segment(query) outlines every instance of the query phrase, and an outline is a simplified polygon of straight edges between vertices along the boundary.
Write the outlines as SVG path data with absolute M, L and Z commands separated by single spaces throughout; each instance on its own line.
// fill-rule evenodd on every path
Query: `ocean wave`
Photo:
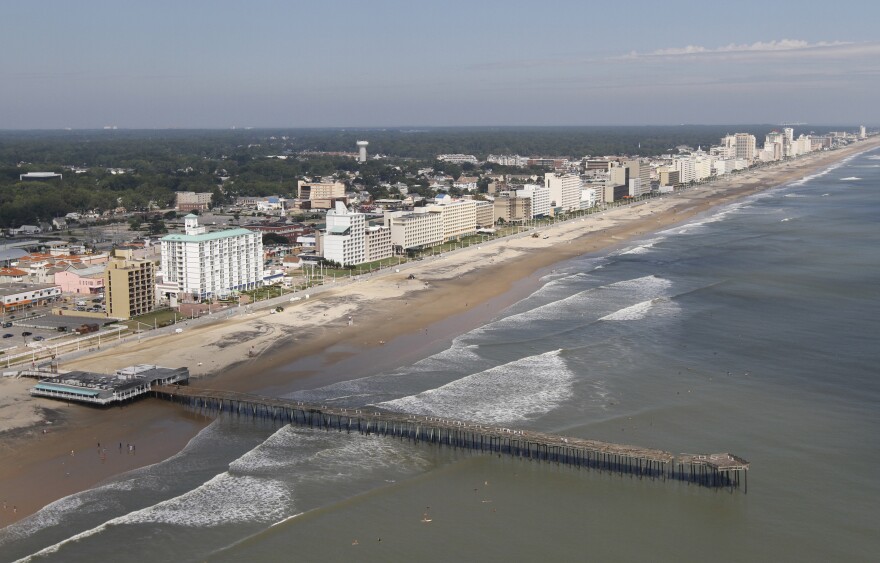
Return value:
M 99 526 L 86 530 L 19 560 L 27 563 L 38 557 L 59 552 L 64 546 L 96 535 L 118 525 L 147 523 L 154 524 L 161 523 L 192 527 L 205 527 L 225 524 L 262 523 L 270 524 L 289 512 L 291 497 L 285 485 L 279 481 L 247 476 L 233 476 L 228 473 L 221 473 L 197 488 L 181 495 L 107 521 Z
M 531 331 L 536 330 L 531 323 L 546 320 L 580 319 L 584 317 L 589 304 L 593 302 L 607 301 L 615 293 L 620 293 L 627 299 L 637 298 L 645 299 L 659 296 L 669 289 L 672 284 L 669 280 L 655 275 L 649 275 L 642 277 L 619 281 L 585 290 L 565 298 L 513 315 L 499 319 L 473 331 L 474 334 L 483 335 L 488 332 L 501 329 L 524 328 Z
M 767 197 L 763 194 L 753 194 L 747 198 L 738 202 L 734 202 L 719 208 L 709 215 L 693 219 L 680 226 L 673 227 L 659 232 L 660 235 L 671 234 L 685 234 L 702 231 L 701 227 L 724 220 L 728 216 L 741 210 L 749 206 L 755 201 L 761 197 Z
M 376 406 L 398 412 L 410 412 L 433 416 L 494 424 L 529 420 L 550 412 L 569 396 L 575 375 L 568 367 L 561 355 L 561 349 L 518 360 L 458 379 L 440 387 L 402 398 L 377 404 Z
M 862 180 L 862 178 L 853 176 L 849 176 L 851 177 L 846 177 L 840 178 L 840 181 L 855 181 Z
M 660 307 L 666 307 L 665 313 L 668 314 L 678 310 L 678 306 L 668 298 L 660 297 L 640 302 L 631 306 L 623 308 L 604 316 L 599 319 L 601 321 L 623 321 L 640 320 L 645 318 Z
M 655 244 L 664 240 L 664 237 L 658 237 L 643 242 L 637 246 L 629 248 L 619 253 L 622 255 L 637 255 L 649 253 L 653 248 Z
M 346 479 L 374 471 L 383 471 L 403 465 L 407 467 L 423 467 L 427 462 L 414 449 L 401 448 L 397 442 L 386 440 L 378 436 L 364 436 L 341 433 L 328 434 L 310 429 L 289 425 L 282 428 L 266 441 L 230 464 L 229 469 L 230 474 L 242 474 L 252 476 L 285 474 L 287 479 L 293 483 Z
M 212 527 L 222 525 L 260 522 L 270 523 L 290 512 L 292 497 L 286 484 L 282 481 L 249 475 L 236 475 L 226 472 L 216 476 L 202 485 L 184 494 L 110 521 L 110 524 L 164 523 L 190 527 Z
M 157 467 L 168 467 L 185 457 L 189 470 L 198 469 L 207 465 L 198 451 L 214 448 L 217 441 L 224 436 L 224 432 L 216 421 L 206 427 L 190 440 L 184 449 L 163 461 L 131 470 L 100 486 L 73 494 L 50 503 L 32 515 L 5 528 L 0 533 L 0 545 L 27 537 L 51 526 L 64 525 L 65 519 L 74 514 L 94 513 L 122 507 L 108 492 L 122 492 L 136 490 L 150 490 L 160 494 L 170 488 L 167 480 L 154 472 Z
M 364 402 L 349 401 L 350 404 L 368 402 L 370 398 L 375 400 L 376 395 L 395 391 L 420 384 L 419 378 L 414 376 L 421 374 L 427 376 L 440 372 L 471 369 L 486 362 L 477 353 L 478 347 L 463 341 L 468 335 L 466 334 L 455 338 L 449 348 L 416 362 L 410 366 L 387 373 L 339 382 L 309 390 L 301 390 L 285 395 L 284 398 L 316 403 L 339 401 L 354 398 L 367 398 Z
M 863 155 L 867 152 L 875 149 L 870 149 L 868 150 L 850 155 L 830 165 L 826 168 L 814 174 L 806 176 L 805 177 L 790 183 L 786 186 L 801 186 L 812 180 L 822 177 L 835 170 L 849 163 L 854 159 Z M 867 156 L 866 159 L 873 159 L 878 158 L 875 156 Z

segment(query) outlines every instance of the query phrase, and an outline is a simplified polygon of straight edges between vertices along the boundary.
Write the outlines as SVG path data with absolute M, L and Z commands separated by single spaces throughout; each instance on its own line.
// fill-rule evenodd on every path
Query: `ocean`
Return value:
M 676 453 L 732 452 L 751 461 L 748 492 L 706 489 L 681 482 L 648 480 L 399 441 L 221 418 L 197 435 L 181 453 L 163 462 L 122 475 L 96 488 L 60 500 L 0 532 L 0 560 L 95 561 L 288 561 L 343 560 L 376 561 L 522 560 L 677 561 L 874 561 L 880 549 L 880 479 L 880 150 L 857 155 L 813 176 L 757 194 L 617 249 L 561 263 L 543 277 L 539 289 L 486 324 L 457 337 L 443 349 L 412 364 L 311 389 L 293 389 L 288 396 L 330 405 L 369 405 L 664 449 Z

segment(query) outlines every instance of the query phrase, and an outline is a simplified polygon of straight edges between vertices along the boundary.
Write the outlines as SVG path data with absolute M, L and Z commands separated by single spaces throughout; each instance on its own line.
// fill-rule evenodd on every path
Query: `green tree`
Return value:
M 151 220 L 149 227 L 149 235 L 155 235 L 167 233 L 168 231 L 164 222 L 157 216 Z
M 262 235 L 262 241 L 264 245 L 289 245 L 290 241 L 285 237 L 279 234 L 272 232 L 267 232 Z

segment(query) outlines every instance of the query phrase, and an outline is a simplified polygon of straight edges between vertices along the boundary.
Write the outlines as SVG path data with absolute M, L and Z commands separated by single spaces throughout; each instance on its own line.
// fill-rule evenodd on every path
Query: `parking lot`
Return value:
M 98 319 L 90 317 L 79 317 L 71 315 L 59 315 L 47 314 L 43 316 L 19 316 L 15 319 L 11 319 L 9 314 L 0 328 L 0 350 L 15 347 L 24 350 L 27 344 L 34 342 L 43 342 L 48 345 L 68 335 L 75 335 L 75 329 L 84 324 L 97 324 L 100 328 L 107 319 Z

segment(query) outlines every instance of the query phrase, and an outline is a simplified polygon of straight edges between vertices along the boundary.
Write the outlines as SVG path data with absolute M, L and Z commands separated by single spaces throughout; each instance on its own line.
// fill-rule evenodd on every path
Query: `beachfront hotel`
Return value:
M 150 312 L 156 307 L 156 290 L 155 269 L 153 261 L 143 258 L 139 259 L 134 257 L 134 251 L 130 249 L 115 249 L 103 273 L 103 283 L 105 294 L 106 310 L 109 317 L 121 319 L 127 319 Z
M 495 198 L 494 203 L 494 215 L 496 220 L 502 220 L 506 223 L 515 222 L 522 222 L 533 218 L 532 207 L 532 198 L 524 196 L 514 195 L 516 196 L 500 196 Z
M 233 291 L 253 289 L 261 285 L 263 278 L 263 248 L 261 233 L 239 228 L 207 233 L 205 227 L 199 226 L 197 215 L 189 214 L 184 218 L 185 234 L 170 234 L 161 239 L 161 267 L 163 275 L 163 292 L 171 294 L 164 297 L 177 297 L 189 295 L 196 299 L 227 295 Z
M 440 245 L 443 241 L 443 228 L 442 219 L 439 213 L 386 212 L 384 216 L 385 225 L 390 229 L 392 246 L 398 254 L 408 249 L 421 249 Z
M 335 202 L 335 208 L 326 213 L 326 230 L 322 238 L 323 257 L 344 266 L 360 264 L 366 261 L 366 221 L 364 213 L 351 213 L 342 202 Z
M 578 174 L 567 174 L 549 173 L 544 176 L 545 187 L 549 190 L 550 206 L 562 212 L 567 212 L 572 210 L 579 209 L 580 205 L 582 182 Z
M 472 200 L 453 200 L 448 194 L 435 197 L 435 203 L 427 205 L 424 209 L 428 213 L 440 214 L 444 241 L 456 240 L 463 236 L 475 233 L 477 224 L 476 213 L 476 202 Z

